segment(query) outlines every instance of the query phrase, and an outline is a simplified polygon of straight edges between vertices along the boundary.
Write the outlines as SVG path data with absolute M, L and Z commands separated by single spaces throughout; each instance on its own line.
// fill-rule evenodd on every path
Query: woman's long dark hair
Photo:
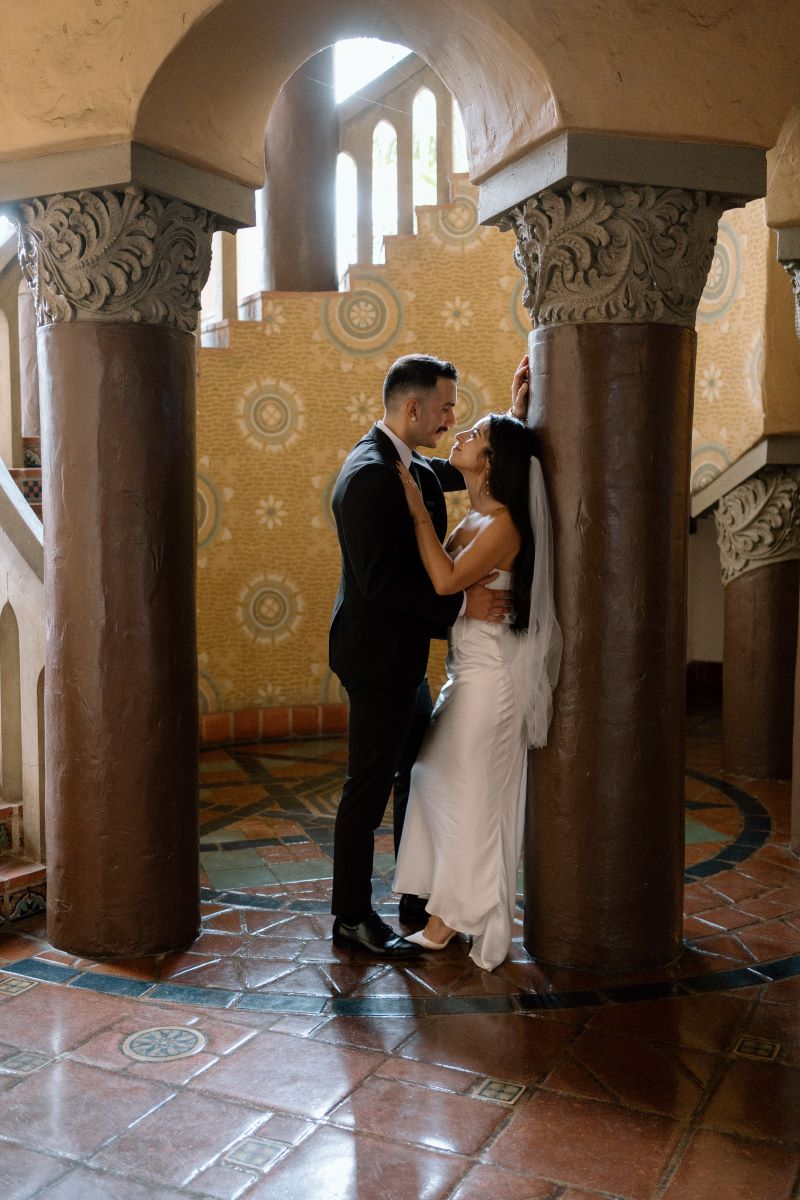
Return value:
M 490 477 L 489 486 L 493 497 L 508 508 L 521 540 L 520 549 L 513 564 L 512 599 L 514 618 L 511 628 L 521 633 L 527 629 L 528 623 L 535 548 L 531 524 L 529 501 L 530 458 L 538 456 L 538 441 L 532 430 L 521 421 L 508 415 L 491 414 L 488 429 Z

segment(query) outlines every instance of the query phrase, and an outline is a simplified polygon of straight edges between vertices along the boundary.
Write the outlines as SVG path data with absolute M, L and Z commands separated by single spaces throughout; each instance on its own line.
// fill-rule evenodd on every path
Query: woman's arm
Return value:
M 404 488 L 407 502 L 413 518 L 420 556 L 437 594 L 448 595 L 461 591 L 498 569 L 498 564 L 516 552 L 519 545 L 519 536 L 509 514 L 503 511 L 490 520 L 454 562 L 439 541 L 418 487 L 407 469 L 399 461 L 397 466 Z

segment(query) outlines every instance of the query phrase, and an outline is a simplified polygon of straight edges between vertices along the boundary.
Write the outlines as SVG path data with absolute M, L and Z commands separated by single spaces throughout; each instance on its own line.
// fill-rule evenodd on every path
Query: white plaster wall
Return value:
M 19 629 L 19 658 L 24 850 L 27 857 L 44 862 L 43 732 L 40 727 L 39 680 L 44 667 L 45 638 L 42 533 L 41 523 L 33 513 L 4 466 L 0 462 L 0 612 L 8 601 L 14 611 Z
M 696 532 L 689 536 L 688 575 L 688 605 L 687 662 L 698 661 L 722 662 L 723 656 L 724 595 L 721 581 L 719 553 L 716 538 L 716 528 L 713 515 L 709 514 L 698 519 Z

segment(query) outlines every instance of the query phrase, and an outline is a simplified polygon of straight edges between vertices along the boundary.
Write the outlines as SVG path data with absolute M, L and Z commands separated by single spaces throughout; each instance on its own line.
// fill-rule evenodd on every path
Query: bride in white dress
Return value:
M 443 547 L 437 537 L 413 477 L 398 464 L 415 527 L 420 555 L 438 594 L 452 594 L 496 571 L 492 586 L 511 590 L 514 614 L 504 626 L 459 617 L 450 634 L 446 679 L 411 777 L 411 789 L 395 875 L 394 891 L 425 896 L 429 920 L 424 930 L 407 938 L 431 950 L 443 949 L 458 931 L 472 936 L 471 958 L 481 967 L 490 971 L 506 958 L 512 939 L 517 873 L 523 831 L 528 745 L 544 745 L 552 709 L 552 692 L 560 662 L 561 636 L 552 607 L 552 537 L 549 514 L 533 432 L 513 416 L 491 415 L 457 437 L 449 459 L 464 475 L 471 509 Z

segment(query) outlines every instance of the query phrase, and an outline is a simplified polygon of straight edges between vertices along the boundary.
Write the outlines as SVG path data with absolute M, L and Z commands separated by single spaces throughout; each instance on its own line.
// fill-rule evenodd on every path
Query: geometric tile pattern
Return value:
M 526 1091 L 524 1086 L 497 1079 L 484 1079 L 472 1089 L 470 1094 L 476 1098 L 508 1105 L 514 1105 Z
M 4 975 L 0 975 L 0 995 L 16 995 L 37 986 L 35 981 L 22 978 L 16 978 Z
M 786 819 L 775 803 L 786 803 L 786 785 L 747 783 L 747 792 L 723 774 L 711 751 L 714 731 L 698 729 L 686 786 L 686 809 L 693 835 L 688 841 L 684 952 L 679 962 L 659 972 L 608 978 L 532 962 L 522 945 L 521 911 L 509 960 L 489 976 L 471 965 L 466 938 L 456 938 L 444 953 L 401 968 L 365 959 L 334 947 L 330 940 L 330 875 L 333 822 L 347 752 L 342 738 L 252 743 L 206 751 L 201 760 L 201 859 L 203 935 L 187 950 L 135 963 L 102 964 L 49 952 L 46 942 L 22 937 L 1 978 L 58 983 L 101 996 L 124 996 L 154 1005 L 175 1004 L 322 1021 L 335 1017 L 398 1019 L 471 1014 L 536 1014 L 742 990 L 800 974 L 800 864 L 784 847 Z M 378 909 L 389 921 L 397 919 L 397 900 L 391 890 L 393 863 L 390 812 L 376 837 L 374 892 Z
M 241 1142 L 226 1154 L 224 1161 L 230 1163 L 245 1167 L 251 1167 L 261 1171 L 265 1170 L 280 1154 L 286 1151 L 286 1145 L 282 1143 L 254 1137 L 250 1137 Z
M 16 1074 L 29 1074 L 39 1069 L 52 1061 L 51 1057 L 33 1051 L 21 1051 L 0 1061 L 0 1072 L 8 1072 Z
M 732 1052 L 734 1056 L 759 1061 L 774 1061 L 780 1053 L 782 1048 L 780 1044 L 763 1038 L 744 1036 L 737 1041 Z
M 747 781 L 746 788 L 771 816 L 771 835 L 745 859 L 686 886 L 685 952 L 675 970 L 610 980 L 532 963 L 517 937 L 509 960 L 490 975 L 473 967 L 463 938 L 429 960 L 394 968 L 332 947 L 325 879 L 255 886 L 238 905 L 209 889 L 202 907 L 203 933 L 191 948 L 151 960 L 93 963 L 47 946 L 42 916 L 33 916 L 0 934 L 0 1093 L 0 1172 L 2 1197 L 97 1200 L 301 1200 L 314 1196 L 446 1200 L 691 1200 L 797 1200 L 800 1174 L 800 861 L 787 850 L 790 785 Z M 231 807 L 213 831 L 214 844 L 270 839 L 261 852 L 301 853 L 305 844 L 284 828 L 230 829 L 252 819 L 294 822 L 324 851 L 324 831 L 306 831 L 300 802 L 289 804 L 294 778 L 309 797 L 314 748 L 295 745 L 265 781 L 266 797 L 227 791 L 254 785 L 236 757 L 228 770 L 204 771 L 211 808 Z M 721 837 L 709 856 L 736 841 L 744 822 L 735 801 L 721 805 L 719 790 L 696 778 L 687 785 L 691 818 Z M 726 783 L 712 739 L 704 735 L 691 749 L 692 770 Z M 328 745 L 317 764 L 324 785 L 334 748 Z M 120 1053 L 144 1036 L 141 1058 Z M 28 987 L 15 996 L 3 983 Z

